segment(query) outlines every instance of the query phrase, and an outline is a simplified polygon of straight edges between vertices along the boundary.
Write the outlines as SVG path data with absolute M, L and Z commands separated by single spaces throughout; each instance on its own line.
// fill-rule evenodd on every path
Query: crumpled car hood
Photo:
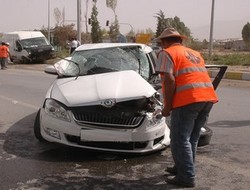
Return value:
M 55 81 L 51 89 L 50 97 L 57 100 L 61 102 L 67 106 L 79 106 L 94 105 L 99 104 L 105 100 L 115 99 L 115 102 L 119 102 L 124 101 L 146 97 L 151 97 L 156 91 L 152 86 L 135 71 L 130 70 L 128 71 L 112 72 L 108 73 L 91 75 L 83 76 L 79 76 L 77 79 L 73 78 L 69 78 L 59 79 Z

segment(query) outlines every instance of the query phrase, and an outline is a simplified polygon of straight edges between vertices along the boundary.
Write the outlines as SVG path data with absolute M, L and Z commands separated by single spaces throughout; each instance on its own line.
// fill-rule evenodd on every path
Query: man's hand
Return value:
M 170 115 L 171 108 L 167 106 L 165 106 L 162 111 L 162 116 L 167 117 Z

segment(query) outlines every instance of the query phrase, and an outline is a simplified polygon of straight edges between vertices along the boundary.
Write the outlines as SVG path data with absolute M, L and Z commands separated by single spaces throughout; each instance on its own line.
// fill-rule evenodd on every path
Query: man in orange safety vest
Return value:
M 7 68 L 7 66 L 6 66 L 8 61 L 8 57 L 10 56 L 9 50 L 8 46 L 9 48 L 9 43 L 2 42 L 2 44 L 0 46 L 0 59 L 1 69 L 3 70 Z
M 212 105 L 218 101 L 218 99 L 210 78 L 205 67 L 205 63 L 200 53 L 184 46 L 182 43 L 186 36 L 181 35 L 173 28 L 166 28 L 157 39 L 160 41 L 163 49 L 158 55 L 158 63 L 156 66 L 156 70 L 160 73 L 162 80 L 162 89 L 164 101 L 164 107 L 161 114 L 166 117 L 171 116 L 170 131 L 170 145 L 174 163 L 174 167 L 168 167 L 167 171 L 175 175 L 173 178 L 167 178 L 167 183 L 188 187 L 195 187 L 195 166 L 194 166 L 196 151 L 201 129 L 206 123 Z

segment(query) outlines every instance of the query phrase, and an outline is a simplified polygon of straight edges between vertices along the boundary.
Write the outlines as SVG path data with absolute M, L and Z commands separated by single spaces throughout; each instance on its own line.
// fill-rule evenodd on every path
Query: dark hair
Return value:
M 182 43 L 183 39 L 181 37 L 177 36 L 171 36 L 173 37 L 162 38 L 162 40 L 167 42 L 170 43 Z

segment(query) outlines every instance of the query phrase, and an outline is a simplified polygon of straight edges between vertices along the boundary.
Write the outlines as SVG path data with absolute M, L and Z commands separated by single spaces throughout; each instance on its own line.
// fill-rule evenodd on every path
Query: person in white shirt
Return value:
M 70 45 L 70 53 L 71 55 L 78 46 L 78 43 L 76 39 L 74 38 L 72 38 Z

